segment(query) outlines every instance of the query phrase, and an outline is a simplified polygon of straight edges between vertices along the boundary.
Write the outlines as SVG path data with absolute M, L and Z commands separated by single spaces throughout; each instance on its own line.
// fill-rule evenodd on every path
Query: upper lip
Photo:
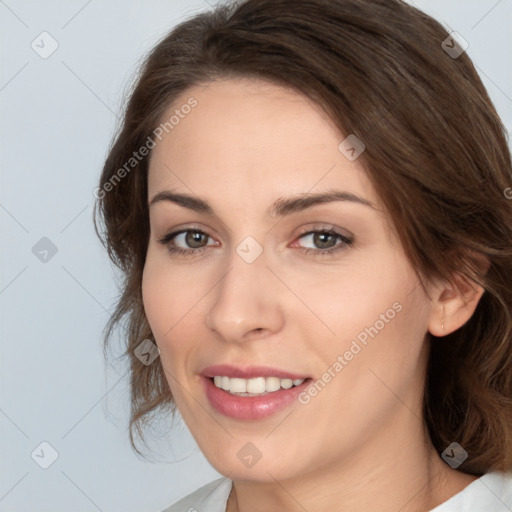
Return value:
M 241 378 L 248 379 L 258 377 L 277 377 L 283 379 L 290 379 L 294 380 L 301 379 L 306 379 L 310 376 L 289 372 L 278 368 L 262 366 L 241 367 L 225 364 L 223 364 L 205 367 L 201 372 L 203 376 L 211 378 L 217 376 L 224 376 L 232 378 Z

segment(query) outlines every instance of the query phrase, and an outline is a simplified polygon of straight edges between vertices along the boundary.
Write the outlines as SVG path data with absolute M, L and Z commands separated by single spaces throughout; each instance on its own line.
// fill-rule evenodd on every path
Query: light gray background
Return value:
M 114 362 L 105 368 L 101 347 L 101 332 L 116 299 L 115 273 L 92 228 L 93 193 L 105 155 L 116 128 L 124 94 L 144 53 L 178 22 L 194 13 L 210 8 L 206 0 L 153 0 L 146 2 L 113 0 L 31 1 L 0 0 L 1 67 L 0 72 L 1 168 L 0 207 L 1 244 L 0 257 L 0 512 L 52 511 L 157 512 L 199 486 L 220 476 L 207 462 L 182 424 L 169 436 L 159 438 L 154 446 L 160 462 L 141 461 L 131 450 L 127 437 L 128 393 L 126 368 Z M 470 53 L 509 131 L 512 126 L 512 0 L 418 0 L 414 3 L 468 40 Z M 47 469 L 42 469 L 30 455 L 44 440 L 58 452 L 58 459 Z M 44 60 L 30 45 L 45 30 L 58 42 L 58 49 Z M 32 253 L 32 248 L 42 237 L 50 238 L 58 252 L 43 263 Z M 45 447 L 36 450 L 40 463 L 51 454 Z

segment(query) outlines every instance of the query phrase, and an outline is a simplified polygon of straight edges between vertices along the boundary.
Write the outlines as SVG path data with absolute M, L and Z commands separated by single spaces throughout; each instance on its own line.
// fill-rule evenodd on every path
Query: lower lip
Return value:
M 256 420 L 269 417 L 281 411 L 293 403 L 298 400 L 298 396 L 310 383 L 312 379 L 306 379 L 301 385 L 293 387 L 289 389 L 282 389 L 259 396 L 247 397 L 235 395 L 217 387 L 210 378 L 203 377 L 206 395 L 212 407 L 222 414 L 231 418 L 242 420 Z

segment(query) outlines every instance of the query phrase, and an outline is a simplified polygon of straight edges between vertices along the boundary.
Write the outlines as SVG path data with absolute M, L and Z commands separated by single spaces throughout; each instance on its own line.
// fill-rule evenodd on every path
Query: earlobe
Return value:
M 432 297 L 432 307 L 428 327 L 428 331 L 433 335 L 437 337 L 442 337 L 452 333 L 464 325 L 471 317 L 474 313 L 481 298 L 485 291 L 484 288 L 461 274 L 457 274 L 452 281 L 441 286 L 437 286 Z

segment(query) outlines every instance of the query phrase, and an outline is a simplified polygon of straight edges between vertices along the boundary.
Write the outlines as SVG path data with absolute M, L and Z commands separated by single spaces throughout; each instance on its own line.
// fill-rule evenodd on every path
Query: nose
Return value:
M 205 323 L 208 328 L 216 332 L 225 340 L 231 342 L 240 342 L 263 337 L 279 332 L 283 328 L 284 322 L 283 305 L 280 299 L 282 291 L 279 287 L 281 283 L 265 264 L 264 253 L 254 262 L 248 263 L 241 258 L 235 253 L 230 260 L 230 264 L 228 270 L 212 292 L 214 298 L 206 316 Z

